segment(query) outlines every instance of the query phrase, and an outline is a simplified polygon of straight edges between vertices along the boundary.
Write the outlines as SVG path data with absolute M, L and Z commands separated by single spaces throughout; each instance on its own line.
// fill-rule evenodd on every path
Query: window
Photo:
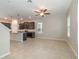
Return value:
M 40 21 L 37 25 L 37 29 L 38 33 L 42 33 L 42 27 L 43 23 L 41 22 Z
M 70 37 L 70 16 L 68 16 L 67 21 L 67 36 Z

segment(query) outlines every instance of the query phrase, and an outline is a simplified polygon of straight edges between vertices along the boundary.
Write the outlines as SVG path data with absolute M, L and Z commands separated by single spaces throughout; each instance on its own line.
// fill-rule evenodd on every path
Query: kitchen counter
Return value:
M 26 32 L 24 31 L 31 32 L 35 32 L 35 30 L 29 29 L 30 30 L 24 29 L 20 30 L 19 28 L 18 32 Z M 11 31 L 11 30 L 10 29 L 10 31 Z
M 24 31 L 31 32 L 35 32 L 35 30 L 31 29 L 24 29 L 22 30 L 17 30 L 20 32 L 26 32 Z

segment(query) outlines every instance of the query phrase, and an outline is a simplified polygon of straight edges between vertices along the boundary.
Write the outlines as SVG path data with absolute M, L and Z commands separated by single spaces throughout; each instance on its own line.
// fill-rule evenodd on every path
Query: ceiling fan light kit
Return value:
M 44 15 L 43 11 L 41 14 L 40 12 L 40 16 L 44 16 Z

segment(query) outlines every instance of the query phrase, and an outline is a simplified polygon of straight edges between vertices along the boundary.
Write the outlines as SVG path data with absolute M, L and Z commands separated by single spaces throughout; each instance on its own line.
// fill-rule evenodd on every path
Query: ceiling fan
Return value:
M 44 17 L 45 16 L 50 15 L 50 12 L 49 14 L 48 9 L 44 8 L 40 9 L 37 9 L 33 11 L 38 14 L 36 14 L 36 16 L 40 16 Z

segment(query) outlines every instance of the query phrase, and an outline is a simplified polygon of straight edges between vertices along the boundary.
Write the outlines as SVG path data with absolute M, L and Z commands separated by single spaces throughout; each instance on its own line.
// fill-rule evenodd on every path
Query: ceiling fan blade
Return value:
M 34 12 L 39 13 L 42 11 L 36 10 L 34 10 Z
M 39 14 L 34 15 L 37 16 L 39 16 Z
M 43 18 L 45 15 L 42 15 Z
M 46 10 L 48 9 L 44 9 L 44 12 L 48 11 Z
M 45 15 L 50 15 L 52 13 L 45 13 Z
M 48 10 L 46 9 L 41 9 L 38 11 L 42 12 L 46 12 Z

